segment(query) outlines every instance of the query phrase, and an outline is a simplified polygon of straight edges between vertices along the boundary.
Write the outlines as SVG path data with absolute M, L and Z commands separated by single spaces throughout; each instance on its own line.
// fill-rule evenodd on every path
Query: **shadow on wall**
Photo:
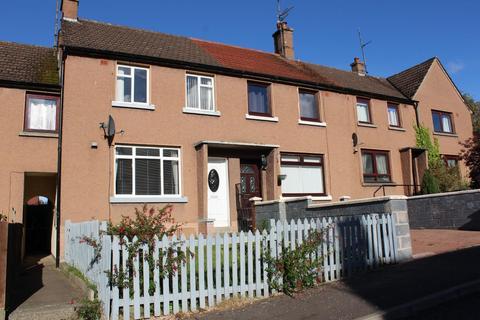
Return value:
M 389 266 L 372 272 L 365 273 L 348 278 L 343 281 L 349 288 L 354 296 L 352 300 L 358 298 L 367 301 L 381 310 L 386 311 L 394 307 L 411 302 L 415 300 L 450 288 L 480 278 L 480 246 L 414 260 L 402 264 Z M 399 315 L 398 311 L 390 314 L 388 313 L 383 319 L 397 319 Z
M 459 230 L 472 231 L 480 231 L 480 210 L 475 211 L 475 212 L 468 216 L 469 221 L 458 228 Z

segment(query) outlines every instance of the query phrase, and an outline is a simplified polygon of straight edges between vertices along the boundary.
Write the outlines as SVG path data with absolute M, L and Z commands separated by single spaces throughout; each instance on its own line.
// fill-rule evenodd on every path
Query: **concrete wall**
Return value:
M 358 216 L 363 214 L 376 213 L 391 213 L 394 219 L 397 244 L 397 253 L 400 261 L 404 261 L 410 259 L 412 255 L 412 251 L 407 204 L 407 197 L 403 196 L 388 196 L 382 197 L 325 204 L 313 204 L 310 197 L 306 197 L 287 200 L 284 199 L 276 201 L 257 202 L 255 206 L 257 223 L 259 227 L 266 226 L 271 219 L 287 221 L 294 219 L 314 218 L 340 216 Z
M 422 228 L 431 229 L 447 229 L 470 230 L 480 231 L 480 190 L 463 191 L 429 195 L 410 197 L 408 201 L 408 210 L 410 225 L 411 229 L 418 229 Z

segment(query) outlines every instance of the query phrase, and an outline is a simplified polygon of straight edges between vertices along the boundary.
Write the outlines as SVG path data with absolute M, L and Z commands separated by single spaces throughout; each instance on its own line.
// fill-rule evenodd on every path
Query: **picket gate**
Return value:
M 262 255 L 267 249 L 273 257 L 279 257 L 287 246 L 293 250 L 303 243 L 313 230 L 319 230 L 323 236 L 323 241 L 312 258 L 321 260 L 322 267 L 319 271 L 319 277 L 326 282 L 332 281 L 397 261 L 396 250 L 395 224 L 391 214 L 363 214 L 365 215 L 328 217 L 306 220 L 293 220 L 288 223 L 272 221 L 270 228 L 262 231 L 190 236 L 186 238 L 183 234 L 178 237 L 155 239 L 153 258 L 153 266 L 144 258 L 148 251 L 148 246 L 144 244 L 133 259 L 133 270 L 127 269 L 128 253 L 126 246 L 129 240 L 103 234 L 106 226 L 105 222 L 92 221 L 79 223 L 66 222 L 65 245 L 65 261 L 77 268 L 98 287 L 99 298 L 103 304 L 104 315 L 109 319 L 148 319 L 152 316 L 168 315 L 212 307 L 225 300 L 237 297 L 267 297 L 273 292 L 268 283 L 267 266 Z M 173 273 L 165 277 L 160 277 L 160 268 L 165 264 L 166 258 L 160 254 L 173 247 L 185 253 L 192 253 Z M 109 284 L 108 272 L 114 272 L 122 269 L 127 275 L 132 272 L 133 286 L 119 287 Z M 95 240 L 98 245 L 95 249 L 84 237 Z

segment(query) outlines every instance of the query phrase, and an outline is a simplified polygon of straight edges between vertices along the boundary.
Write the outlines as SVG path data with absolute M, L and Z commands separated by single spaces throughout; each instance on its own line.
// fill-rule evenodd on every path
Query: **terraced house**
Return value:
M 293 31 L 286 23 L 279 23 L 273 37 L 275 52 L 269 53 L 201 40 L 130 28 L 78 18 L 78 0 L 64 0 L 62 6 L 63 16 L 57 49 L 0 42 L 0 95 L 4 111 L 0 127 L 3 137 L 0 176 L 0 209 L 15 221 L 24 222 L 26 230 L 25 250 L 55 250 L 55 234 L 61 234 L 65 220 L 118 219 L 145 203 L 160 206 L 170 203 L 174 205 L 174 215 L 187 232 L 207 232 L 238 229 L 250 223 L 251 199 L 272 200 L 289 197 L 310 196 L 318 202 L 372 197 L 382 185 L 388 194 L 413 194 L 417 189 L 427 164 L 425 151 L 415 147 L 414 125 L 423 124 L 439 139 L 441 152 L 450 165 L 458 165 L 465 172 L 464 164 L 458 163 L 459 143 L 472 134 L 470 113 L 456 87 L 438 59 L 432 58 L 386 79 L 366 74 L 363 62 L 356 58 L 347 71 L 294 60 Z

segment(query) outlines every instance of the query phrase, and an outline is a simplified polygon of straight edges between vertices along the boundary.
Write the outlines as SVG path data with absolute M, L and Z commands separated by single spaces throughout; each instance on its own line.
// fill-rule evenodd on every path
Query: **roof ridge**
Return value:
M 388 80 L 389 79 L 396 76 L 411 70 L 421 65 L 431 61 L 432 63 L 435 59 L 439 59 L 437 58 L 439 57 L 435 56 L 428 59 L 414 65 L 410 67 L 392 75 L 387 77 L 386 79 Z
M 1 44 L 12 45 L 17 45 L 27 47 L 31 47 L 45 49 L 50 49 L 54 50 L 54 47 L 50 47 L 46 46 L 31 44 L 23 43 L 12 41 L 8 41 L 0 40 L 0 46 Z
M 269 52 L 258 49 L 242 47 L 238 45 L 228 44 L 216 41 L 210 40 L 206 40 L 193 37 L 188 37 L 188 39 L 195 41 L 220 45 L 228 47 L 257 52 L 265 54 L 272 55 L 278 57 L 283 58 L 282 56 L 276 53 Z M 286 59 L 289 61 L 301 61 L 299 60 L 292 60 Z
M 311 62 L 299 60 L 296 61 L 302 63 L 306 64 L 310 64 L 326 68 L 337 71 L 343 72 L 349 74 L 354 73 L 351 71 L 347 70 L 321 64 L 319 64 Z M 365 77 L 380 80 L 387 80 L 387 78 L 379 76 L 369 75 L 371 74 L 367 74 L 362 76 L 363 77 Z

